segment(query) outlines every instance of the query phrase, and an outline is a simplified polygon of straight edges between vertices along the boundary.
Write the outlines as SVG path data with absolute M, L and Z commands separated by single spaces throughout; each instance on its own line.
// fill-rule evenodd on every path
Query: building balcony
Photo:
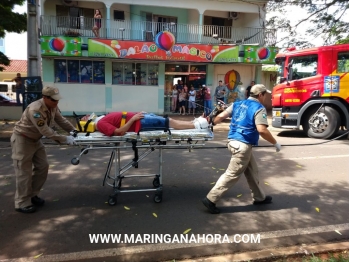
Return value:
M 241 45 L 242 44 L 254 44 L 262 46 L 274 46 L 276 42 L 276 30 L 272 29 L 245 27 L 222 26 L 208 25 L 166 23 L 160 22 L 153 22 L 126 20 L 112 20 L 102 19 L 102 24 L 100 30 L 100 38 L 133 41 L 142 41 L 151 42 L 155 40 L 155 36 L 160 32 L 166 30 L 171 32 L 175 37 L 176 43 L 187 44 L 201 44 L 208 45 L 231 44 Z M 94 19 L 85 17 L 41 16 L 41 36 L 77 36 L 91 38 L 95 38 L 92 30 L 94 23 Z

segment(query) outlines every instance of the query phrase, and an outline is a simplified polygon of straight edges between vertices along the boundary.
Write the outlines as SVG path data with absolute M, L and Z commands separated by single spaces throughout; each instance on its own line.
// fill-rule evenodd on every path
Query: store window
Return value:
M 188 65 L 180 64 L 166 64 L 165 67 L 165 71 L 168 72 L 189 72 L 189 67 Z
M 81 79 L 81 83 L 91 83 L 93 82 L 92 73 L 92 61 L 81 60 L 80 63 L 80 69 Z
M 105 84 L 105 61 L 98 61 L 76 60 L 68 60 L 58 59 L 54 61 L 55 78 L 55 82 L 68 83 L 92 83 Z
M 80 82 L 79 75 L 79 61 L 75 60 L 68 60 L 68 82 L 71 83 L 78 83 Z
M 112 65 L 113 74 L 113 78 L 112 82 L 113 84 L 122 85 L 158 85 L 158 64 L 152 63 L 132 63 L 114 62 Z

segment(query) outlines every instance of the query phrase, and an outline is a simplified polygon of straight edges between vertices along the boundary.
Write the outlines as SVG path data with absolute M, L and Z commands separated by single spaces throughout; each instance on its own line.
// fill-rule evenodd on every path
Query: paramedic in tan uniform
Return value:
M 45 149 L 41 139 L 44 136 L 53 140 L 61 144 L 66 144 L 71 145 L 75 144 L 74 138 L 71 136 L 60 135 L 51 128 L 54 122 L 69 133 L 75 129 L 73 125 L 66 119 L 62 116 L 57 106 L 61 96 L 57 87 L 44 87 L 42 91 L 42 99 L 35 101 L 27 106 L 20 119 L 15 125 L 13 133 L 11 137 L 12 155 L 16 178 L 15 210 L 24 213 L 32 213 L 36 211 L 36 206 L 43 206 L 45 202 L 42 198 L 38 197 L 40 191 L 46 180 L 49 166 Z

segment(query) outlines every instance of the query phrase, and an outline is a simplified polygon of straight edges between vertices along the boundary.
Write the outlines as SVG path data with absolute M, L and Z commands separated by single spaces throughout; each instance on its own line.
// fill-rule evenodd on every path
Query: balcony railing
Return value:
M 275 45 L 276 39 L 276 30 L 261 28 L 254 28 L 248 27 L 240 28 L 229 26 L 222 26 L 206 25 L 202 26 L 193 24 L 182 24 L 168 23 L 122 20 L 110 20 L 102 19 L 102 26 L 100 29 L 100 37 L 111 39 L 141 41 L 153 41 L 158 32 L 167 30 L 173 33 L 176 39 L 176 43 L 183 43 L 187 44 L 191 43 L 202 44 L 220 44 L 224 43 L 235 44 L 258 44 L 264 46 L 271 46 Z M 41 16 L 41 34 L 44 36 L 58 36 L 67 35 L 74 36 L 95 37 L 91 29 L 94 24 L 94 18 L 78 17 L 69 17 Z

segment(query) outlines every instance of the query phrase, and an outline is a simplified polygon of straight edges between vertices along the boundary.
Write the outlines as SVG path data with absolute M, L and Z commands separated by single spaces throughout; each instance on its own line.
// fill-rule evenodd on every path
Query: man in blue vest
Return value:
M 272 197 L 265 194 L 259 183 L 258 169 L 257 164 L 252 152 L 252 146 L 258 146 L 259 136 L 272 144 L 276 148 L 276 152 L 280 151 L 281 147 L 267 128 L 268 127 L 267 114 L 265 107 L 262 104 L 265 98 L 265 93 L 270 92 L 264 85 L 258 84 L 252 87 L 250 91 L 250 97 L 246 100 L 241 101 L 234 103 L 216 117 L 212 122 L 213 125 L 218 124 L 228 117 L 231 117 L 230 130 L 228 134 L 228 142 L 227 146 L 232 155 L 228 168 L 221 176 L 206 197 L 202 200 L 203 204 L 207 207 L 210 213 L 217 214 L 220 212 L 216 204 L 223 194 L 237 182 L 242 174 L 244 173 L 252 193 L 253 205 L 268 204 L 272 202 Z

